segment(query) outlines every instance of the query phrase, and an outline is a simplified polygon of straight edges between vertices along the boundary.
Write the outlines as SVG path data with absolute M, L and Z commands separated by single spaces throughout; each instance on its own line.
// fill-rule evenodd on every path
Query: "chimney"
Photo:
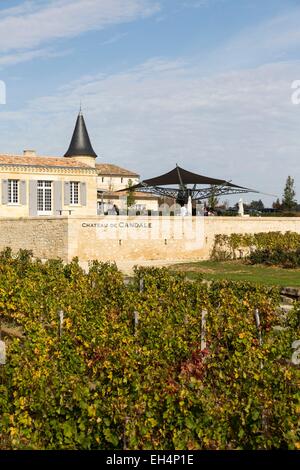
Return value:
M 24 150 L 23 152 L 23 156 L 29 157 L 36 156 L 36 151 L 34 150 Z

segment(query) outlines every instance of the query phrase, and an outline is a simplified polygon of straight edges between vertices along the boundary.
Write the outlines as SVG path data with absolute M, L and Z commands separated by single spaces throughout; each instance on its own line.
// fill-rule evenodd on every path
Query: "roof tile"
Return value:
M 79 168 L 90 169 L 93 168 L 83 163 L 79 162 L 74 159 L 70 158 L 64 158 L 40 156 L 34 156 L 28 157 L 20 155 L 0 154 L 0 165 L 36 166 L 39 167 L 54 167 Z
M 107 163 L 103 163 L 97 164 L 96 162 L 96 169 L 99 175 L 114 175 L 129 176 L 138 177 L 140 176 L 136 173 L 132 171 L 128 170 L 116 165 Z

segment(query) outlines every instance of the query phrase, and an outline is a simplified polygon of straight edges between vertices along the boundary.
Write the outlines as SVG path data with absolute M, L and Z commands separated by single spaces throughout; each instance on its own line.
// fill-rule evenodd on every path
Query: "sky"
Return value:
M 300 203 L 300 99 L 292 85 L 300 76 L 300 0 L 21 0 L 0 0 L 0 153 L 22 154 L 24 149 L 35 149 L 39 155 L 63 156 L 68 147 L 81 103 L 90 137 L 99 162 L 113 163 L 137 172 L 145 179 L 167 172 L 177 163 L 187 169 L 204 175 L 220 178 L 276 196 L 260 196 L 267 206 L 281 196 L 288 174 L 295 179 L 296 192 Z M 245 203 L 258 198 L 254 193 L 244 196 Z M 1 95 L 6 86 L 6 104 L 1 104 Z

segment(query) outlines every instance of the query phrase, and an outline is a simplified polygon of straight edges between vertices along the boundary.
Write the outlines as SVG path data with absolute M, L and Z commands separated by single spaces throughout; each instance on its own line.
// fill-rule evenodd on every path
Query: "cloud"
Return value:
M 280 196 L 286 177 L 290 174 L 294 176 L 300 192 L 299 143 L 299 124 L 300 106 L 291 105 L 291 82 L 300 76 L 300 62 L 272 64 L 250 69 L 220 74 L 205 79 L 193 64 L 181 60 L 173 61 L 156 58 L 120 73 L 84 77 L 63 87 L 55 94 L 33 100 L 26 108 L 15 113 L 0 113 L 2 151 L 20 151 L 24 148 L 36 148 L 41 154 L 63 155 L 69 143 L 81 99 L 93 146 L 103 161 L 111 162 L 140 172 L 143 177 L 149 177 L 169 170 L 177 163 L 193 171 L 216 177 L 225 178 L 239 184 Z M 14 121 L 14 136 L 9 127 Z
M 289 174 L 295 178 L 299 197 L 300 191 L 299 142 L 299 126 L 300 106 L 291 105 L 291 83 L 300 78 L 300 61 L 278 60 L 288 51 L 299 46 L 300 41 L 297 25 L 300 20 L 300 8 L 251 28 L 231 39 L 214 54 L 210 52 L 212 64 L 221 64 L 207 75 L 207 63 L 194 57 L 190 62 L 181 58 L 172 61 L 159 57 L 153 58 L 133 68 L 110 74 L 86 75 L 61 87 L 56 93 L 33 100 L 26 107 L 8 112 L 2 105 L 0 116 L 1 152 L 21 152 L 23 148 L 36 148 L 40 154 L 63 155 L 69 144 L 80 102 L 82 100 L 84 113 L 94 148 L 102 159 L 140 172 L 145 178 L 170 170 L 177 163 L 193 171 L 216 177 L 225 178 L 243 186 L 253 187 L 268 193 L 281 195 L 285 180 Z M 8 46 L 2 45 L 3 21 L 8 18 L 25 20 L 26 26 L 16 38 L 11 35 L 15 47 L 1 57 L 0 61 L 24 60 L 56 52 L 49 49 L 47 43 L 60 37 L 68 37 L 90 30 L 152 14 L 156 11 L 155 2 L 132 0 L 72 1 L 56 0 L 48 3 L 26 2 L 26 14 L 21 10 L 10 13 L 9 9 L 0 19 L 0 50 Z M 46 18 L 53 23 L 53 12 L 60 4 L 65 16 L 56 15 L 59 23 L 41 31 Z M 101 12 L 101 18 L 96 16 L 100 3 L 107 6 Z M 84 5 L 88 9 L 89 15 L 80 17 Z M 14 22 L 14 33 L 19 29 Z M 70 10 L 74 13 L 70 21 Z
M 200 8 L 209 6 L 213 5 L 217 3 L 225 2 L 227 0 L 186 0 L 182 2 L 182 7 L 187 8 Z
M 103 45 L 108 45 L 113 44 L 120 41 L 122 39 L 127 36 L 128 36 L 128 33 L 119 33 L 100 43 L 100 45 L 105 46 Z
M 61 50 L 57 51 L 45 48 L 41 48 L 43 49 L 39 49 L 23 52 L 18 52 L 11 54 L 4 55 L 0 57 L 0 69 L 13 65 L 24 62 L 30 61 L 36 59 L 43 59 L 57 57 L 63 57 L 71 53 L 71 50 Z
M 71 38 L 88 31 L 100 30 L 112 25 L 128 22 L 149 16 L 159 11 L 159 4 L 155 1 L 141 0 L 52 0 L 48 2 L 26 2 L 20 6 L 9 9 L 1 10 L 0 29 L 0 53 L 6 53 L 17 50 L 35 49 L 46 43 L 55 40 L 65 38 Z
M 246 28 L 223 44 L 216 50 L 210 54 L 210 62 L 216 71 L 216 63 L 219 70 L 243 67 L 252 67 L 263 63 L 272 62 L 281 62 L 289 59 L 291 55 L 299 50 L 300 42 L 300 32 L 299 28 L 300 18 L 300 7 L 292 8 L 289 5 L 287 10 L 278 15 Z

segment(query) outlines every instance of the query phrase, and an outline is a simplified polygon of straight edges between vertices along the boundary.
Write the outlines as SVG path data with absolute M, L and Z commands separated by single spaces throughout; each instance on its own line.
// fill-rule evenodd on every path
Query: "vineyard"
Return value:
M 296 304 L 285 317 L 279 313 L 280 296 L 278 290 L 253 284 L 220 281 L 207 284 L 199 280 L 187 282 L 182 274 L 172 274 L 166 269 L 136 268 L 133 278 L 126 282 L 114 264 L 92 262 L 88 273 L 81 269 L 76 259 L 66 266 L 59 260 L 43 262 L 31 258 L 30 253 L 21 250 L 16 257 L 7 248 L 0 256 L 0 315 L 2 338 L 6 345 L 6 363 L 0 366 L 0 449 L 166 449 L 170 450 L 223 449 L 300 449 L 300 369 L 291 359 L 295 355 L 294 342 L 300 339 L 300 307 Z
M 211 255 L 212 259 L 217 261 L 244 258 L 252 264 L 261 264 L 281 266 L 287 268 L 296 268 L 300 267 L 300 234 L 295 232 L 262 232 L 253 234 L 242 234 L 234 233 L 230 235 L 219 234 L 215 236 L 214 245 Z

